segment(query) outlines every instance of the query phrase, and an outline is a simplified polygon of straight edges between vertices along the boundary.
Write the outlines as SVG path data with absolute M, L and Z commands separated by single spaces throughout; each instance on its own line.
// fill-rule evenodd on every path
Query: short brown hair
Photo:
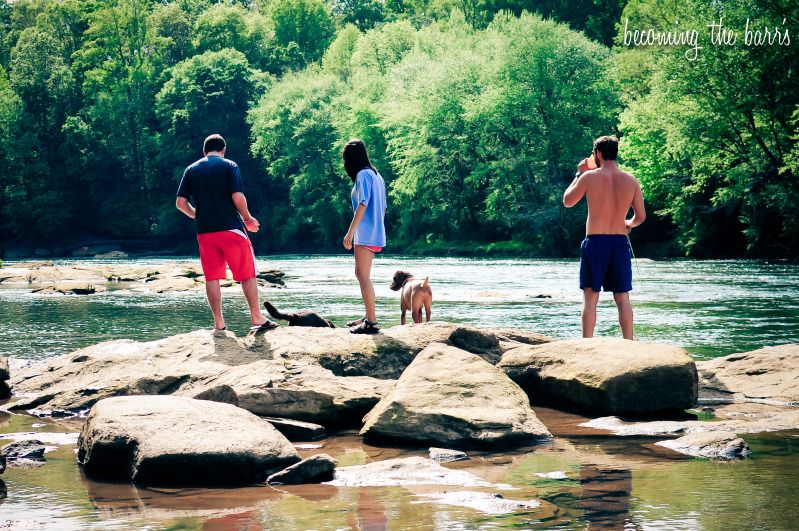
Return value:
M 226 147 L 226 143 L 224 139 L 221 135 L 217 134 L 212 134 L 207 137 L 204 142 L 203 151 L 204 153 L 217 152 L 222 152 Z
M 616 160 L 618 152 L 618 147 L 619 141 L 615 136 L 611 135 L 612 136 L 604 136 L 597 138 L 594 142 L 593 147 L 593 151 L 601 153 L 604 160 Z

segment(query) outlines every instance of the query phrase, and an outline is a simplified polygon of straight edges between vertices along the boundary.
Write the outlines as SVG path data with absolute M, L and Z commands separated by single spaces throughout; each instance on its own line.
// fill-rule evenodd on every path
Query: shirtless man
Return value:
M 594 140 L 592 156 L 579 162 L 577 175 L 564 194 L 563 204 L 570 209 L 585 195 L 588 203 L 588 216 L 586 226 L 586 236 L 581 245 L 580 289 L 584 291 L 584 302 L 582 312 L 582 333 L 584 338 L 593 337 L 596 320 L 596 311 L 600 289 L 613 292 L 619 315 L 619 322 L 625 339 L 633 340 L 633 313 L 629 298 L 632 285 L 631 251 L 627 237 L 630 231 L 645 222 L 646 214 L 640 184 L 633 176 L 619 169 L 616 163 L 618 140 L 615 136 L 604 136 Z M 631 219 L 626 218 L 631 207 L 634 213 Z

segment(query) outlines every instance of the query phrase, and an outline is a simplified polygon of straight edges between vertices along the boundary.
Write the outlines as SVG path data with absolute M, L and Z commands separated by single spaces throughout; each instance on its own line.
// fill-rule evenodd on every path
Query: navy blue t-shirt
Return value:
M 186 168 L 177 192 L 177 196 L 191 199 L 196 209 L 196 229 L 198 234 L 237 229 L 244 230 L 244 224 L 232 200 L 232 194 L 236 192 L 244 192 L 239 168 L 235 162 L 218 156 L 209 156 L 201 159 Z

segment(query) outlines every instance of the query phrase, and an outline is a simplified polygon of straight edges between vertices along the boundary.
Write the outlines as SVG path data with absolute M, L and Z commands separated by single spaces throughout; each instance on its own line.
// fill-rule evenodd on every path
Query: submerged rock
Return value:
M 525 510 L 534 509 L 540 507 L 541 503 L 535 500 L 525 500 L 527 501 L 507 499 L 502 495 L 491 493 L 475 491 L 451 491 L 449 492 L 417 494 L 417 497 L 443 504 L 464 507 L 472 509 L 488 514 L 507 514 Z
M 609 432 L 622 436 L 643 436 L 678 435 L 709 432 L 758 433 L 799 429 L 799 408 L 789 408 L 758 404 L 737 403 L 717 407 L 714 412 L 716 420 L 711 421 L 689 420 L 666 420 L 642 422 L 626 422 L 614 416 L 597 418 L 580 424 L 581 426 Z
M 391 390 L 365 418 L 361 434 L 367 436 L 427 442 L 431 441 L 457 446 L 517 444 L 551 436 L 548 430 L 536 417 L 524 392 L 501 371 L 478 356 L 454 347 L 441 344 L 432 344 L 419 353 Z
M 773 347 L 769 347 L 749 352 L 731 355 L 706 361 L 697 362 L 700 380 L 700 398 L 707 400 L 759 400 L 776 403 L 788 403 L 799 404 L 799 343 Z
M 448 485 L 472 487 L 493 487 L 493 484 L 463 470 L 451 470 L 431 460 L 419 456 L 411 457 L 390 459 L 374 462 L 364 465 L 342 467 L 336 468 L 335 479 L 328 484 L 341 487 L 368 487 L 422 485 Z
M 252 483 L 262 481 L 271 474 L 299 461 L 300 457 L 291 443 L 273 427 L 256 416 L 232 405 L 170 396 L 110 397 L 97 403 L 89 413 L 78 440 L 78 460 L 89 476 L 154 485 L 202 485 L 228 483 Z
M 717 431 L 715 432 L 702 432 L 692 433 L 676 439 L 657 442 L 655 444 L 689 456 L 725 460 L 741 459 L 749 455 L 751 450 L 745 441 L 734 433 Z
M 9 460 L 16 460 L 20 459 L 33 460 L 38 460 L 43 461 L 46 448 L 44 444 L 38 440 L 31 439 L 27 440 L 22 440 L 13 442 L 0 448 L 0 455 Z
M 684 350 L 673 346 L 611 338 L 594 338 L 553 342 L 540 345 L 518 347 L 506 352 L 498 365 L 535 400 L 542 400 L 558 406 L 569 405 L 580 410 L 610 414 L 644 414 L 656 412 L 680 410 L 694 406 L 697 399 L 697 375 L 695 363 Z
M 297 484 L 318 483 L 331 480 L 333 479 L 337 461 L 327 454 L 317 454 L 288 467 L 285 469 L 272 475 L 267 478 L 267 483 L 272 484 L 293 485 Z
M 438 463 L 443 463 L 469 459 L 468 455 L 465 452 L 457 450 L 432 447 L 429 450 L 429 458 Z

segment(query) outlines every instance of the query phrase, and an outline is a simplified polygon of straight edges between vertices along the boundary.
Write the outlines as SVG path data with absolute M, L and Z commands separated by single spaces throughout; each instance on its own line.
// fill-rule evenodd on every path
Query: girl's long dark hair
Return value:
M 365 144 L 359 139 L 352 139 L 345 144 L 342 153 L 343 161 L 346 172 L 353 182 L 355 182 L 357 174 L 362 170 L 367 168 L 376 171 L 369 158 Z

